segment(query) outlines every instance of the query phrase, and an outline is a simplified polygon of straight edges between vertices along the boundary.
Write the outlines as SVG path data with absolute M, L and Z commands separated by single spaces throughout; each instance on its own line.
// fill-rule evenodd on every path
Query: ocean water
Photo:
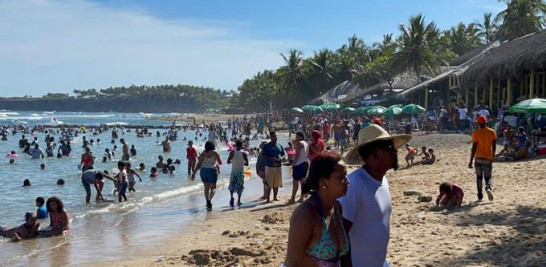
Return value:
M 35 198 L 41 196 L 45 198 L 56 196 L 61 198 L 71 217 L 71 235 L 22 241 L 20 244 L 10 242 L 4 238 L 0 238 L 0 265 L 22 265 L 42 263 L 69 264 L 96 261 L 98 256 L 103 260 L 125 259 L 131 255 L 122 252 L 133 251 L 129 247 L 149 244 L 175 234 L 210 215 L 204 208 L 203 187 L 198 175 L 192 182 L 187 175 L 187 166 L 185 158 L 187 142 L 182 139 L 193 140 L 198 153 L 203 150 L 205 131 L 202 138 L 193 131 L 178 131 L 179 140 L 171 143 L 172 153 L 163 153 L 159 144 L 165 137 L 157 138 L 154 132 L 159 131 L 163 133 L 167 129 L 152 129 L 153 137 L 137 138 L 135 130 L 118 128 L 119 138 L 124 138 L 129 145 L 135 145 L 137 156 L 130 159 L 132 166 L 135 170 L 139 163 L 145 163 L 147 171 L 139 173 L 143 181 L 136 184 L 136 192 L 127 192 L 129 202 L 94 204 L 95 191 L 93 187 L 91 205 L 85 205 L 85 191 L 81 183 L 81 172 L 77 167 L 83 150 L 80 135 L 71 142 L 73 151 L 69 158 L 60 158 L 30 159 L 30 155 L 20 155 L 16 160 L 16 164 L 9 164 L 9 158 L 5 155 L 13 150 L 19 153 L 18 142 L 22 134 L 9 135 L 8 140 L 0 142 L 0 175 L 2 182 L 0 189 L 0 201 L 3 207 L 3 213 L 0 217 L 0 226 L 14 227 L 22 224 L 25 211 L 36 211 Z M 126 123 L 130 125 L 168 126 L 172 123 L 147 119 L 151 114 L 14 112 L 0 111 L 0 124 L 7 125 L 14 121 L 25 122 L 29 125 L 52 123 L 52 118 L 56 119 L 57 123 L 95 125 L 103 123 Z M 102 140 L 89 147 L 95 156 L 95 169 L 115 171 L 117 160 L 121 159 L 121 145 L 118 138 L 115 143 L 119 148 L 111 162 L 101 163 L 105 148 L 113 149 L 111 130 L 98 135 L 90 133 L 84 134 L 87 139 Z M 159 154 L 166 158 L 181 159 L 182 165 L 176 165 L 176 174 L 162 174 L 156 179 L 149 178 L 149 169 L 156 164 Z M 217 150 L 224 161 L 219 178 L 218 188 L 226 187 L 229 181 L 230 166 L 225 163 L 229 152 L 226 147 L 218 146 Z M 250 191 L 261 192 L 261 180 L 254 174 L 247 177 Z M 117 199 L 112 193 L 114 184 L 106 179 L 103 194 L 106 199 Z M 213 203 L 217 201 L 225 208 L 228 198 L 225 192 L 220 196 L 220 190 Z M 38 133 L 34 135 L 26 135 L 30 141 L 36 136 L 40 144 L 44 144 L 45 133 Z M 23 179 L 29 179 L 32 185 L 26 188 L 22 187 Z M 250 157 L 250 167 L 254 170 L 256 159 Z M 65 183 L 62 187 L 55 183 L 59 179 L 64 179 Z M 43 227 L 49 225 L 48 219 L 40 222 Z M 258 146 L 259 140 L 253 140 L 250 146 Z M 45 170 L 40 169 L 41 162 L 47 166 Z M 57 141 L 60 136 L 52 127 Z M 285 174 L 286 182 L 289 176 Z M 40 146 L 45 150 L 45 145 Z

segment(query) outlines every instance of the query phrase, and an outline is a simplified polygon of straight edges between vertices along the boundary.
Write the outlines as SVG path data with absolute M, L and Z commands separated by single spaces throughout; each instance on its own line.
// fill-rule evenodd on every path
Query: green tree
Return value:
M 481 45 L 479 34 L 479 30 L 476 24 L 472 23 L 465 25 L 464 23 L 460 22 L 456 27 L 452 27 L 447 33 L 449 37 L 450 45 L 451 50 L 459 56 L 460 56 L 468 52 Z
M 420 77 L 422 68 L 433 74 L 439 66 L 446 63 L 443 55 L 438 53 L 442 51 L 442 47 L 439 36 L 439 32 L 434 22 L 426 24 L 422 15 L 418 14 L 419 15 L 410 17 L 408 26 L 404 25 L 398 26 L 401 34 L 397 40 L 398 49 L 394 55 L 394 60 L 393 64 L 396 66 L 398 71 L 412 70 Z
M 280 86 L 284 92 L 286 97 L 286 103 L 290 105 L 294 103 L 295 97 L 301 96 L 301 91 L 299 90 L 303 84 L 304 78 L 303 56 L 303 52 L 293 49 L 292 48 L 287 55 L 280 53 L 286 65 L 279 68 L 277 74 L 280 80 Z
M 483 17 L 483 21 L 478 24 L 477 25 L 477 26 L 479 30 L 479 36 L 488 44 L 490 44 L 496 41 L 496 35 L 498 28 L 498 27 L 495 22 L 492 18 L 492 13 L 488 12 L 489 13 L 485 13 Z
M 510 40 L 535 32 L 542 30 L 546 24 L 546 4 L 544 0 L 499 0 L 507 3 L 507 7 L 498 14 L 495 19 L 495 22 L 500 24 L 499 31 L 503 40 Z

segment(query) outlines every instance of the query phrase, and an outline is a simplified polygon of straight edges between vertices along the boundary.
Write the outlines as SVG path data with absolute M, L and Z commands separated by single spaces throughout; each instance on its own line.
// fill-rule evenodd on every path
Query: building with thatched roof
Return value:
M 546 97 L 546 31 L 541 31 L 506 42 L 501 44 L 497 42 L 488 46 L 483 46 L 471 51 L 452 61 L 450 67 L 446 67 L 441 74 L 431 79 L 399 93 L 395 96 L 398 102 L 408 102 L 417 103 L 425 107 L 439 105 L 450 106 L 456 103 L 460 104 L 464 103 L 468 106 L 475 106 L 479 104 L 489 105 L 491 109 L 496 110 L 505 105 L 511 105 L 517 100 L 536 97 Z
M 537 97 L 546 97 L 546 30 L 531 34 L 506 42 L 499 46 L 489 51 L 465 71 L 461 76 L 461 84 L 467 88 L 473 88 L 479 98 L 480 102 L 488 104 L 492 107 L 499 107 L 513 104 L 515 100 L 520 100 Z
M 451 66 L 445 67 L 441 69 L 441 73 L 433 78 L 401 92 L 395 96 L 396 102 L 416 103 L 425 107 L 443 105 L 448 107 L 454 104 L 463 102 L 467 105 L 474 104 L 469 101 L 474 95 L 474 93 L 464 89 L 460 84 L 460 78 L 463 73 L 485 55 L 490 50 L 500 45 L 498 42 L 491 45 L 479 47 L 457 58 L 451 62 Z
M 320 96 L 312 100 L 310 104 L 335 103 L 347 103 L 361 100 L 367 96 L 376 96 L 385 99 L 384 95 L 390 93 L 396 93 L 414 86 L 422 82 L 422 79 L 412 72 L 408 71 L 395 76 L 390 83 L 386 82 L 382 82 L 362 89 L 357 83 L 349 81 L 345 81 L 336 86 Z

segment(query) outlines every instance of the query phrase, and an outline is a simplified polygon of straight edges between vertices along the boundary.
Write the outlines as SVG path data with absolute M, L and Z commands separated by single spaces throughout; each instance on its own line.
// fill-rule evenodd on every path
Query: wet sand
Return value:
M 477 202 L 474 170 L 467 167 L 470 150 L 470 137 L 466 135 L 446 134 L 434 134 L 427 136 L 417 134 L 410 143 L 417 148 L 423 145 L 434 148 L 439 161 L 430 166 L 416 166 L 388 172 L 394 209 L 391 218 L 391 236 L 387 258 L 395 266 L 546 266 L 546 204 L 543 199 L 546 192 L 546 158 L 537 158 L 516 162 L 495 162 L 493 170 L 494 201 Z M 197 265 L 214 266 L 279 266 L 285 258 L 289 217 L 296 205 L 286 205 L 291 186 L 285 183 L 279 202 L 226 211 L 207 213 L 205 220 L 197 222 L 193 230 L 183 231 L 169 237 L 167 242 L 154 245 L 153 250 L 141 249 L 137 256 L 123 260 L 108 261 L 103 263 L 113 266 L 193 266 Z M 461 185 L 465 193 L 463 207 L 453 210 L 437 210 L 433 208 L 439 184 L 445 180 Z M 417 191 L 423 195 L 432 197 L 432 202 L 419 202 L 417 196 L 405 196 L 404 191 Z M 405 151 L 400 151 L 400 165 L 404 166 Z

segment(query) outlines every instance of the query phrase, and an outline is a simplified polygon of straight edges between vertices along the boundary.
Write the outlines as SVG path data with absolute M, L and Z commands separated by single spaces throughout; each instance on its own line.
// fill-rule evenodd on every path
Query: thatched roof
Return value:
M 482 82 L 487 81 L 491 76 L 495 79 L 517 78 L 529 72 L 533 68 L 536 70 L 542 70 L 546 69 L 546 30 L 531 34 L 506 42 L 499 46 L 488 51 L 484 56 L 479 59 L 462 74 L 461 79 L 461 83 L 468 85 L 473 85 L 475 81 Z
M 381 93 L 387 89 L 390 89 L 389 84 L 385 82 L 379 83 L 369 87 L 361 88 L 355 83 L 348 81 L 344 81 L 320 96 L 311 101 L 312 104 L 331 103 L 343 103 L 363 98 L 364 96 L 376 93 Z M 395 76 L 393 79 L 392 87 L 393 91 L 404 90 L 422 82 L 421 78 L 417 77 L 417 75 L 412 72 L 408 71 Z
M 458 66 L 466 62 L 467 62 L 473 58 L 478 55 L 483 51 L 489 47 L 489 45 L 487 44 L 478 47 L 454 59 L 450 62 L 450 66 Z

